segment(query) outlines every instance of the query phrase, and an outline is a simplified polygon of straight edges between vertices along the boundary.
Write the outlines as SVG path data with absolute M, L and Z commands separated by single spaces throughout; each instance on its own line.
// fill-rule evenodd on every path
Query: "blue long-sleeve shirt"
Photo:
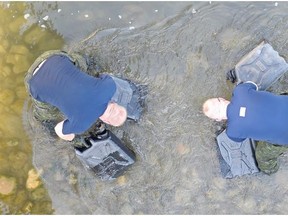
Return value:
M 107 107 L 110 100 L 116 91 L 116 87 L 115 83 L 111 77 L 107 75 L 103 75 L 98 78 L 93 77 L 81 71 L 70 61 L 68 57 L 60 55 L 54 55 L 46 60 L 37 73 L 29 80 L 30 91 L 31 95 L 37 100 L 56 106 L 67 118 L 64 122 L 63 127 L 63 134 L 71 134 L 69 133 L 81 134 L 91 127 L 94 122 L 103 114 Z
M 273 144 L 284 145 L 288 145 L 288 96 L 275 95 L 266 91 L 257 91 L 256 85 L 249 83 L 243 83 L 245 84 L 240 84 L 234 89 L 231 101 L 227 108 L 227 127 L 226 132 L 229 138 L 235 141 L 242 141 L 246 138 L 250 138 L 261 141 L 266 141 Z

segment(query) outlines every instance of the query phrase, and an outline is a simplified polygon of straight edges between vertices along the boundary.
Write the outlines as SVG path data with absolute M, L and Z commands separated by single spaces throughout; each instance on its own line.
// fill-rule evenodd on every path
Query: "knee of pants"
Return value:
M 284 146 L 275 145 L 267 143 L 268 142 L 261 142 L 263 141 L 256 143 L 256 147 L 255 152 L 257 161 L 259 160 L 266 161 L 272 159 L 278 158 L 280 155 L 288 150 L 288 147 Z

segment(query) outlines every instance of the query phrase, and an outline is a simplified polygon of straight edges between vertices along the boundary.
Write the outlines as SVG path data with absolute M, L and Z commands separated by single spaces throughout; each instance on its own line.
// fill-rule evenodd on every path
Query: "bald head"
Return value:
M 227 113 L 226 115 L 227 107 L 230 102 L 227 100 L 223 98 L 213 98 L 206 100 L 203 105 L 203 113 L 208 117 L 217 121 L 226 120 L 227 118 Z

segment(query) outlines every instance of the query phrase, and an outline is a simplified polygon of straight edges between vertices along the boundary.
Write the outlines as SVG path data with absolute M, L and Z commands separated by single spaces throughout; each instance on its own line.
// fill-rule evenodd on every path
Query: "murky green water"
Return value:
M 287 157 L 281 157 L 280 170 L 274 175 L 268 176 L 260 174 L 227 180 L 221 177 L 215 145 L 215 131 L 218 125 L 204 117 L 201 112 L 202 103 L 208 98 L 221 95 L 229 98 L 233 86 L 226 82 L 225 73 L 262 40 L 266 39 L 287 61 L 288 57 L 288 13 L 288 4 L 284 2 L 182 2 L 168 3 L 160 2 L 150 3 L 106 2 L 92 3 L 38 2 L 26 4 L 19 3 L 3 3 L 0 9 L 0 34 L 1 38 L 0 49 L 0 116 L 0 142 L 0 183 L 6 183 L 5 190 L 0 186 L 0 205 L 1 213 L 29 214 L 126 214 L 286 214 L 288 163 Z M 75 156 L 73 149 L 65 142 L 51 137 L 43 127 L 31 119 L 29 112 L 23 114 L 26 132 L 22 124 L 22 107 L 27 97 L 23 82 L 24 73 L 36 57 L 44 51 L 61 48 L 78 51 L 87 55 L 107 72 L 124 76 L 137 82 L 148 84 L 149 90 L 146 110 L 141 121 L 137 124 L 127 122 L 122 128 L 112 130 L 131 146 L 137 155 L 137 161 L 125 175 L 112 182 L 102 182 L 85 169 Z M 33 180 L 33 168 L 41 174 L 42 182 L 38 182 L 37 175 L 32 183 L 26 180 Z M 96 29 L 110 29 L 110 30 L 93 34 Z

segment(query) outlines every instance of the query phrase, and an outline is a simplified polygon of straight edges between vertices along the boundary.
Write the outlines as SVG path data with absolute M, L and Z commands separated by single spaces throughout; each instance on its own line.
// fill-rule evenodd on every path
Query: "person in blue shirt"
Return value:
M 223 98 L 212 98 L 205 101 L 203 105 L 203 113 L 208 117 L 217 121 L 227 120 L 227 125 L 226 132 L 228 137 L 235 142 L 240 142 L 248 138 L 259 141 L 256 147 L 256 158 L 259 169 L 269 174 L 276 172 L 279 167 L 277 160 L 278 156 L 287 150 L 288 144 L 288 97 L 283 95 L 278 95 L 265 91 L 258 91 L 258 88 L 256 84 L 252 82 L 247 82 L 237 85 L 235 88 L 232 95 L 231 102 Z
M 55 131 L 58 136 L 65 140 L 72 141 L 76 134 L 82 134 L 92 126 L 99 117 L 103 122 L 113 126 L 119 126 L 123 124 L 127 118 L 127 111 L 125 107 L 119 105 L 111 100 L 116 90 L 116 85 L 111 76 L 103 74 L 98 77 L 91 76 L 83 72 L 65 55 L 53 55 L 40 63 L 34 71 L 32 77 L 28 80 L 30 95 L 38 101 L 50 104 L 56 107 L 64 114 L 66 118 L 55 126 Z

